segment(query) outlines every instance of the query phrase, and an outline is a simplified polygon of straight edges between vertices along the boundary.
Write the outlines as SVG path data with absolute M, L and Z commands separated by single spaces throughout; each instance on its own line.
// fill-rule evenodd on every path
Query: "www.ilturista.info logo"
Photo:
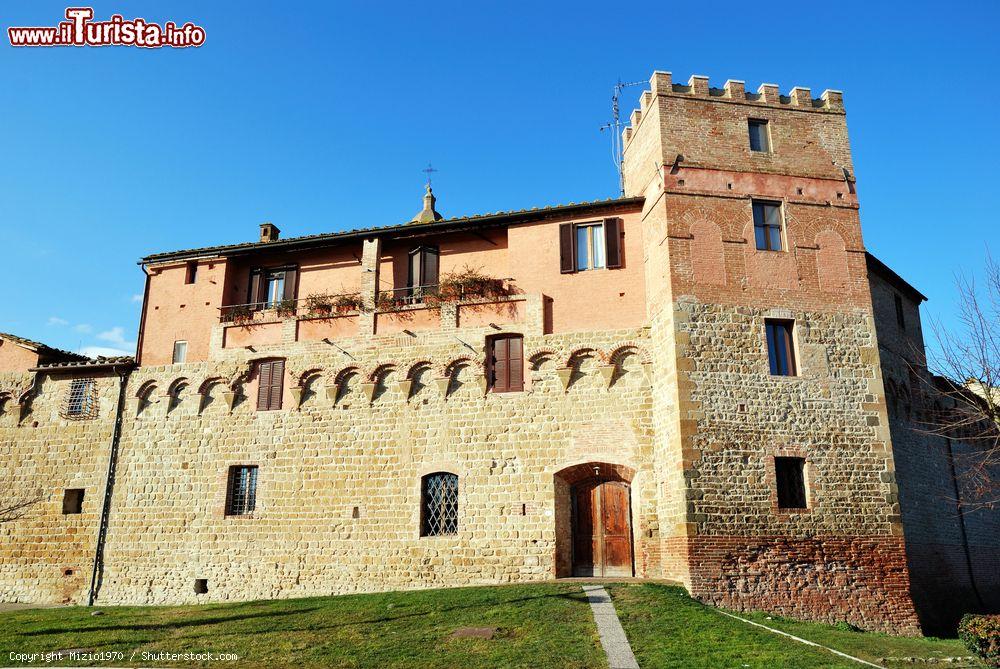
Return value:
M 199 47 L 206 41 L 205 29 L 189 22 L 179 27 L 173 22 L 166 22 L 163 26 L 148 22 L 142 18 L 126 20 L 120 15 L 115 14 L 107 21 L 93 22 L 94 10 L 89 7 L 70 7 L 65 10 L 66 21 L 61 21 L 56 27 L 8 27 L 8 34 L 11 45 L 17 47 L 84 46 L 133 46 L 147 48 L 172 47 L 176 48 Z

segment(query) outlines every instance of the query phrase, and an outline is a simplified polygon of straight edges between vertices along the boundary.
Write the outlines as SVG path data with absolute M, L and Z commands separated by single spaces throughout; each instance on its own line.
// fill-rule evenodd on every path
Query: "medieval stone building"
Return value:
M 657 71 L 624 133 L 623 198 L 457 218 L 442 217 L 428 187 L 423 210 L 408 223 L 292 238 L 265 223 L 258 241 L 156 254 L 142 259 L 146 285 L 136 360 L 20 356 L 26 340 L 0 338 L 0 449 L 4 490 L 40 492 L 42 500 L 25 518 L 0 526 L 0 600 L 119 604 L 199 602 L 535 580 L 578 575 L 675 579 L 705 602 L 905 633 L 968 609 L 996 607 L 1000 598 L 1000 521 L 988 511 L 961 514 L 954 503 L 961 487 L 941 445 L 910 430 L 922 369 L 918 292 L 865 251 L 841 93 L 795 88 L 786 96 L 767 83 L 751 94 L 736 80 L 716 90 L 701 76 L 681 85 Z

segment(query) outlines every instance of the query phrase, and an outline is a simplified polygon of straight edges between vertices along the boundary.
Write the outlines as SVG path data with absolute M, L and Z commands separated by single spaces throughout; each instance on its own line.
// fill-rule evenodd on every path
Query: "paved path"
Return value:
M 640 669 L 638 665 L 609 595 L 602 585 L 583 585 L 583 590 L 586 594 L 592 610 L 599 633 L 601 643 L 606 653 L 610 669 Z

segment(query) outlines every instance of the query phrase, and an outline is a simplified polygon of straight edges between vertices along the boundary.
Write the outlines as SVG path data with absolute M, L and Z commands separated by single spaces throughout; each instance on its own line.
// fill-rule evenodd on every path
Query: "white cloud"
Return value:
M 82 355 L 90 357 L 96 357 L 101 356 L 105 357 L 126 356 L 131 356 L 135 352 L 116 348 L 99 346 L 85 346 L 80 348 L 77 352 Z
M 83 323 L 73 326 L 73 330 L 79 333 L 87 334 L 92 332 L 93 330 L 92 326 L 88 324 Z
M 138 294 L 133 294 L 131 297 L 131 302 L 134 303 L 142 303 L 144 298 L 143 294 L 136 293 Z
M 55 316 L 51 316 L 46 323 L 51 326 L 65 326 L 69 324 L 69 321 Z
M 98 339 L 116 344 L 123 347 L 127 347 L 130 344 L 124 338 L 124 329 L 120 326 L 116 326 L 108 330 L 101 332 L 96 335 Z

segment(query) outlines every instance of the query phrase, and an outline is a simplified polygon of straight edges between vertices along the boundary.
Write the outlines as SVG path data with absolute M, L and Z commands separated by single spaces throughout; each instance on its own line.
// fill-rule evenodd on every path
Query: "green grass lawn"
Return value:
M 624 628 L 640 666 L 653 668 L 756 669 L 783 667 L 801 669 L 824 668 L 857 668 L 863 665 L 727 617 L 687 596 L 682 587 L 655 584 L 616 584 L 608 587 Z M 923 658 L 966 657 L 971 654 L 958 639 L 910 638 L 842 630 L 835 626 L 770 617 L 765 613 L 737 614 L 743 617 L 889 668 L 916 666 L 902 662 L 881 662 L 886 658 Z M 980 667 L 979 662 L 943 664 L 950 667 Z
M 105 615 L 91 616 L 92 609 L 78 607 L 0 612 L 0 666 L 46 666 L 43 661 L 20 665 L 8 653 L 42 653 L 72 649 L 123 652 L 125 657 L 101 663 L 66 659 L 49 665 L 269 667 L 457 668 L 606 669 L 607 665 L 589 607 L 578 583 L 557 583 L 452 589 L 179 607 L 98 607 Z M 612 584 L 608 588 L 639 663 L 645 669 L 673 667 L 723 669 L 857 667 L 861 665 L 727 617 L 687 597 L 682 587 L 654 584 Z M 754 620 L 874 662 L 887 657 L 941 658 L 969 655 L 958 640 L 915 639 L 845 631 L 832 626 L 773 618 L 760 614 L 741 614 Z M 239 661 L 143 661 L 142 652 L 232 653 Z M 492 627 L 497 629 L 493 639 L 451 637 L 457 628 Z M 914 666 L 892 663 L 890 667 Z
M 98 607 L 106 614 L 94 617 L 87 608 L 30 610 L 0 614 L 0 665 L 11 664 L 8 652 L 43 652 L 79 648 L 125 652 L 125 659 L 104 663 L 108 665 L 279 667 L 365 667 L 447 668 L 510 667 L 566 669 L 607 667 L 589 606 L 578 584 L 565 583 L 481 588 L 468 588 L 182 607 Z M 140 662 L 141 654 L 129 661 L 132 651 L 152 651 L 236 653 L 239 662 Z M 494 639 L 451 638 L 451 634 L 460 627 L 497 627 Z

